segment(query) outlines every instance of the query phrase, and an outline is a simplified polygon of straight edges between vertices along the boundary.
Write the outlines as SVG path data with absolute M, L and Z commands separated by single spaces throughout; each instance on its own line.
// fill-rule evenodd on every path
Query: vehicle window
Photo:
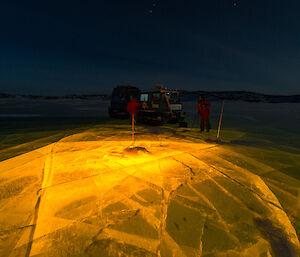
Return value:
M 148 94 L 141 94 L 140 99 L 140 101 L 146 101 L 147 103 L 148 99 Z
M 120 96 L 116 94 L 112 95 L 112 100 L 113 102 L 117 102 L 120 101 Z
M 170 103 L 179 103 L 179 96 L 176 94 L 167 94 L 167 95 L 169 99 Z
M 155 103 L 159 103 L 161 97 L 161 93 L 153 93 L 152 98 L 152 102 Z

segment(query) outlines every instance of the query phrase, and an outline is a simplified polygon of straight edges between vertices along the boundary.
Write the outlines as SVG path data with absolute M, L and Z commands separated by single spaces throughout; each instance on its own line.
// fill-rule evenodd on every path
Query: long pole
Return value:
M 132 122 L 132 145 L 134 145 L 134 114 L 131 114 Z
M 224 99 L 222 102 L 221 112 L 219 122 L 217 136 L 217 141 L 219 139 L 219 135 L 221 126 L 222 118 L 224 106 Z

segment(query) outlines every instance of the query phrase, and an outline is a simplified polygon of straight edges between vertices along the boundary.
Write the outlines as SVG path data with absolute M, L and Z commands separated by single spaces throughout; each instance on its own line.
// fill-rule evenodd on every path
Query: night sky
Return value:
M 43 95 L 88 94 L 110 93 L 116 84 L 129 84 L 143 88 L 152 88 L 157 82 L 169 88 L 192 90 L 242 90 L 280 94 L 300 94 L 300 1 L 267 0 L 208 0 L 204 1 L 180 0 L 117 0 L 29 1 L 3 0 L 0 4 L 0 92 Z

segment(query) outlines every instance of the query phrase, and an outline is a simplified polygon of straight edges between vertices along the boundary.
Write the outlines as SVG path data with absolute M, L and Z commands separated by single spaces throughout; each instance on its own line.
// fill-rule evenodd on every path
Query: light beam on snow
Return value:
M 7 256 L 11 253 L 17 256 L 59 256 L 63 253 L 72 256 L 133 256 L 198 256 L 217 253 L 221 256 L 228 253 L 238 256 L 267 256 L 274 253 L 293 257 L 293 250 L 299 248 L 299 242 L 294 228 L 279 201 L 261 177 L 227 160 L 222 156 L 235 154 L 221 145 L 168 138 L 162 139 L 155 135 L 151 135 L 151 139 L 139 139 L 132 148 L 129 134 L 125 139 L 119 135 L 109 138 L 97 139 L 103 128 L 101 130 L 83 133 L 65 138 L 55 143 L 7 160 L 0 163 L 1 202 L 0 222 L 3 239 L 0 243 L 1 255 Z M 263 166 L 254 162 L 250 163 L 259 170 Z M 242 154 L 235 157 L 244 160 Z M 280 246 L 274 248 L 275 240 Z

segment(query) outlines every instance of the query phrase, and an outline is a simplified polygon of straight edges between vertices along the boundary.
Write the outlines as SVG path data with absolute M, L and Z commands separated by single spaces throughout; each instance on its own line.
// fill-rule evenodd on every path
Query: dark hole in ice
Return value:
M 132 146 L 128 147 L 123 151 L 129 153 L 136 154 L 140 152 L 146 153 L 150 153 L 149 152 L 146 148 L 138 146 Z

